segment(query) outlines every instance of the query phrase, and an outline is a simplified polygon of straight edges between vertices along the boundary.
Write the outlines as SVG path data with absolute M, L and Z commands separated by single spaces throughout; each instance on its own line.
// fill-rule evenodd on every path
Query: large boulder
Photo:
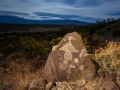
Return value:
M 50 53 L 47 61 L 43 71 L 43 77 L 49 81 L 74 81 L 80 79 L 87 81 L 89 81 L 93 79 L 94 79 L 95 69 L 93 64 L 91 60 L 83 43 L 82 40 L 81 36 L 78 33 L 74 32 L 73 33 L 69 33 L 63 37 L 63 38 L 58 45 L 57 45 L 53 47 L 51 53 Z

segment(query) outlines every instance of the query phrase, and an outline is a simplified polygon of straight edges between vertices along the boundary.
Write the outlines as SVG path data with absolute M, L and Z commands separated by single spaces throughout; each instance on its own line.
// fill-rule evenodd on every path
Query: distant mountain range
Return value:
M 46 24 L 53 25 L 51 24 L 62 25 L 86 25 L 91 23 L 75 20 L 35 20 L 25 19 L 15 16 L 9 16 L 5 15 L 7 16 L 0 16 L 0 23 L 7 23 L 20 24 Z

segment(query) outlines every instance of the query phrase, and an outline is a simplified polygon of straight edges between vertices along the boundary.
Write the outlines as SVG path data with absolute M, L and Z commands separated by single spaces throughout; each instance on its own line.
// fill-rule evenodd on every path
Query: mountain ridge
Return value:
M 22 17 L 12 16 L 7 15 L 5 16 L 0 16 L 0 23 L 6 23 L 19 24 L 46 24 L 53 25 L 51 24 L 62 25 L 86 25 L 91 23 L 88 22 L 81 21 L 75 20 L 68 20 L 70 19 L 62 20 L 33 20 L 21 18 Z

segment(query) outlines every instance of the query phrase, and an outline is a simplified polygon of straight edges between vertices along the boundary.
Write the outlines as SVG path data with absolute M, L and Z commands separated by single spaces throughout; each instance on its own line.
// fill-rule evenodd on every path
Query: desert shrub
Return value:
M 92 37 L 92 41 L 98 41 L 100 43 L 102 40 L 103 42 L 103 37 L 97 34 L 93 34 Z
M 80 35 L 84 38 L 88 37 L 89 35 L 89 33 L 81 30 L 80 33 Z
M 6 68 L 5 66 L 3 72 L 0 71 L 0 90 L 28 90 L 29 85 L 33 79 L 37 79 L 41 77 L 41 69 L 43 68 L 37 69 L 34 71 L 32 71 L 33 67 L 31 62 L 29 62 L 31 61 L 26 59 L 24 60 L 25 59 L 19 60 L 21 59 L 17 59 L 14 61 L 10 61 L 6 62 Z
M 89 37 L 90 50 L 91 52 L 96 49 L 102 46 L 105 46 L 106 44 L 105 40 L 104 39 L 101 35 L 95 34 L 94 33 L 91 37 L 90 39 Z
M 116 36 L 120 36 L 120 29 L 119 28 L 115 28 L 117 29 L 112 30 L 112 35 L 116 37 Z
M 53 33 L 49 33 L 49 32 L 45 34 L 44 37 L 46 40 L 51 40 L 52 38 L 56 38 L 56 36 L 57 38 L 56 33 L 52 32 Z
M 35 49 L 37 48 L 35 47 L 42 47 L 42 45 L 38 40 L 37 42 L 34 38 L 30 37 L 20 37 L 18 41 L 19 47 L 22 47 L 20 48 L 28 51 L 31 51 Z
M 100 76 L 109 77 L 109 76 L 113 78 L 113 80 L 115 80 L 116 81 L 118 77 L 119 75 L 120 77 L 120 43 L 118 42 L 109 42 L 107 46 L 103 48 L 99 48 L 98 50 L 95 50 L 95 52 L 93 56 L 93 58 L 95 61 L 96 62 L 97 62 L 100 67 L 98 71 L 98 73 Z
M 83 42 L 86 48 L 90 48 L 89 47 L 88 39 L 87 38 L 83 38 Z
M 52 46 L 50 47 L 52 47 L 57 44 L 62 40 L 62 37 L 57 37 L 59 38 L 53 39 L 51 40 L 49 44 Z
M 16 48 L 20 50 L 18 51 L 24 52 L 27 56 L 28 57 L 33 57 L 33 56 L 38 54 L 42 54 L 44 50 L 44 47 L 43 42 L 36 40 L 35 38 L 26 36 L 27 37 L 20 37 L 17 41 L 17 43 Z
M 25 58 L 25 57 L 24 53 L 20 52 L 16 52 L 9 54 L 9 56 L 7 58 L 7 60 L 12 60 Z
M 34 79 L 39 79 L 41 77 L 41 73 L 39 70 L 35 72 L 29 72 L 25 73 L 17 72 L 11 75 L 11 73 L 10 72 L 5 74 L 5 78 L 2 79 L 5 79 L 1 82 L 3 82 L 1 86 L 0 85 L 0 90 L 11 90 L 9 89 L 14 90 L 28 90 L 29 85 L 32 81 Z

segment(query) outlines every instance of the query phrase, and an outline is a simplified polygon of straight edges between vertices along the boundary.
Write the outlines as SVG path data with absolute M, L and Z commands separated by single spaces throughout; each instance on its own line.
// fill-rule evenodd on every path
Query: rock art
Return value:
M 74 81 L 80 79 L 85 79 L 85 81 L 88 81 L 94 79 L 94 77 L 95 71 L 94 66 L 91 60 L 83 43 L 82 40 L 81 36 L 78 33 L 74 32 L 73 33 L 69 33 L 63 37 L 63 38 L 59 43 L 58 45 L 54 46 L 51 52 L 50 53 L 45 65 L 43 72 L 43 77 L 49 81 Z

